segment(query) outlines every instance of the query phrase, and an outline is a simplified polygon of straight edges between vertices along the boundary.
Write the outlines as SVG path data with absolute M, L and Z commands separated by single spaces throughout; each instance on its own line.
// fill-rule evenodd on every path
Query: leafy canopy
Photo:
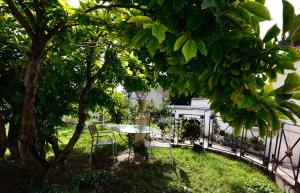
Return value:
M 294 14 L 293 8 L 287 1 L 283 0 L 283 35 L 280 45 L 277 37 L 281 32 L 276 24 L 268 31 L 264 38 L 260 38 L 259 22 L 271 19 L 269 11 L 264 5 L 264 1 L 209 0 L 195 1 L 190 0 L 184 1 L 157 0 L 151 1 L 140 1 L 136 4 L 146 7 L 144 12 L 136 13 L 128 20 L 129 32 L 135 34 L 131 40 L 131 45 L 139 49 L 147 49 L 152 57 L 153 62 L 166 74 L 167 84 L 173 94 L 196 94 L 209 99 L 211 104 L 211 109 L 216 113 L 220 113 L 222 119 L 235 128 L 235 134 L 239 135 L 244 125 L 248 130 L 257 122 L 261 137 L 268 133 L 269 128 L 276 132 L 280 127 L 279 117 L 284 116 L 295 122 L 295 116 L 300 117 L 300 107 L 292 100 L 299 97 L 300 76 L 295 73 L 288 74 L 285 84 L 277 89 L 273 89 L 272 84 L 280 74 L 284 74 L 288 70 L 295 70 L 294 63 L 300 60 L 300 53 L 296 48 L 289 46 L 289 42 L 295 37 L 299 28 L 299 17 Z M 132 23 L 133 19 L 137 22 Z

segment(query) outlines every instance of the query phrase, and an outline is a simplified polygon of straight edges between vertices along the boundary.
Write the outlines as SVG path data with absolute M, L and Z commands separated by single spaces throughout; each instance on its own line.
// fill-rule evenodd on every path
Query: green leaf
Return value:
M 295 63 L 294 62 L 290 62 L 286 61 L 287 62 L 283 62 L 279 65 L 286 70 L 291 70 L 295 71 L 296 70 L 295 65 Z
M 143 24 L 151 23 L 152 21 L 153 20 L 149 17 L 145 16 L 135 16 L 131 17 L 128 21 L 128 23 L 132 23 Z
M 244 21 L 247 23 L 251 23 L 251 17 L 248 11 L 241 7 L 235 7 L 230 9 L 224 14 L 233 20 L 238 23 Z
M 300 106 L 297 105 L 297 104 L 290 102 L 285 102 L 280 105 L 288 109 L 299 118 L 300 118 Z
M 277 131 L 280 130 L 281 126 L 281 125 L 280 121 L 278 117 L 275 113 L 274 111 L 271 115 L 272 115 L 271 128 L 273 131 Z
M 287 101 L 293 97 L 293 95 L 291 94 L 284 94 L 276 93 L 275 91 L 275 99 L 278 104 L 280 104 L 286 101 Z
M 251 96 L 246 95 L 242 95 L 238 98 L 237 102 L 238 108 L 241 109 L 258 110 L 260 108 L 260 104 L 258 100 L 255 99 Z
M 198 49 L 202 55 L 207 56 L 207 51 L 205 43 L 201 40 L 199 40 L 198 42 L 197 40 L 197 45 Z
M 173 2 L 173 8 L 178 11 L 179 11 L 185 6 L 186 2 L 186 0 L 175 0 L 171 1 Z
M 152 37 L 147 44 L 147 48 L 148 50 L 152 57 L 153 56 L 154 56 L 155 53 L 157 49 L 159 44 L 157 39 L 153 37 Z
M 255 118 L 252 112 L 248 114 L 245 120 L 245 128 L 248 130 L 252 129 L 253 125 L 255 121 Z
M 80 5 L 83 11 L 85 12 L 87 7 L 87 6 L 84 2 L 80 1 Z
M 286 80 L 285 78 L 285 82 L 284 85 L 277 89 L 276 88 L 276 92 L 280 94 L 293 92 L 298 91 L 300 90 L 300 77 L 295 71 L 294 73 L 290 73 L 288 74 Z
M 264 5 L 265 4 L 265 0 L 255 0 L 258 2 Z
M 158 39 L 159 43 L 160 43 L 165 40 L 165 34 L 168 29 L 165 25 L 161 24 L 153 24 L 152 27 L 152 35 Z
M 273 131 L 277 131 L 279 130 L 281 125 L 278 117 L 275 111 L 271 109 L 269 109 L 269 111 L 268 115 L 270 120 L 269 119 L 270 126 L 272 130 Z
M 290 38 L 292 41 L 296 41 L 300 40 L 300 32 L 297 32 L 293 34 Z
M 275 94 L 274 93 L 274 91 L 273 84 L 271 83 L 267 84 L 266 84 L 263 89 L 265 95 L 268 96 Z
M 271 18 L 269 11 L 263 4 L 253 1 L 247 1 L 240 4 L 240 6 L 244 8 L 250 12 L 251 13 L 257 16 L 267 20 L 270 20 Z
M 275 108 L 285 116 L 291 120 L 292 122 L 296 124 L 297 121 L 296 120 L 292 114 L 287 110 L 282 107 L 278 106 Z
M 206 80 L 212 73 L 211 69 L 209 68 L 205 69 L 198 77 L 198 80 L 201 81 L 206 81 Z
M 67 3 L 66 2 L 65 0 L 58 0 L 59 4 L 63 5 L 62 6 L 66 11 L 67 12 L 72 15 L 73 14 L 75 14 L 75 10 Z
M 212 7 L 216 7 L 217 5 L 216 1 L 214 0 L 203 0 L 202 5 L 201 3 L 201 8 L 204 9 L 211 8 Z
M 294 7 L 286 0 L 282 0 L 283 4 L 283 33 L 285 33 L 289 31 L 289 30 L 293 25 L 295 17 Z
M 218 84 L 219 76 L 220 75 L 213 74 L 209 79 L 208 83 L 209 89 L 210 90 L 211 90 Z
M 157 0 L 157 3 L 161 6 L 164 2 L 164 0 Z
M 256 31 L 255 32 L 259 34 L 260 32 L 260 27 L 259 23 L 257 19 L 253 17 L 251 17 L 251 24 L 252 28 Z
M 263 39 L 263 42 L 267 42 L 274 38 L 278 38 L 276 37 L 279 35 L 280 31 L 279 26 L 278 28 L 277 24 L 274 25 L 268 30 Z
M 196 57 L 197 53 L 197 47 L 196 42 L 192 39 L 188 39 L 190 40 L 187 40 L 182 48 L 182 52 L 187 62 L 191 59 L 191 58 Z
M 233 133 L 235 137 L 237 137 L 241 135 L 242 128 L 244 121 L 244 116 L 240 116 L 239 118 L 233 120 L 233 125 L 234 129 Z
M 221 63 L 223 55 L 223 53 L 222 49 L 219 48 L 221 47 L 214 47 L 212 51 L 212 60 L 217 64 Z
M 174 51 L 175 51 L 179 50 L 184 43 L 187 39 L 187 36 L 184 34 L 182 35 L 178 38 L 177 39 L 175 42 L 174 47 Z
M 190 10 L 188 15 L 187 17 L 188 21 L 187 19 L 187 24 L 188 30 L 194 31 L 198 30 L 203 23 L 204 21 L 203 13 L 197 9 L 195 6 L 194 8 Z
M 184 74 L 184 69 L 180 66 L 169 66 L 168 69 L 168 73 L 171 74 L 178 74 L 179 75 Z
M 181 54 L 177 54 L 179 55 L 174 55 L 170 57 L 167 58 L 168 64 L 173 65 L 182 65 L 186 63 L 184 56 Z
M 290 29 L 290 33 L 293 34 L 300 29 L 300 14 L 299 14 L 295 17 L 294 22 Z
M 233 104 L 237 104 L 236 103 L 241 95 L 244 93 L 244 87 L 240 87 L 240 89 L 235 90 L 231 95 L 231 99 L 233 103 Z
M 300 100 L 300 93 L 295 93 L 292 98 L 298 100 Z
M 257 121 L 259 132 L 260 137 L 264 137 L 266 135 L 268 128 L 266 123 L 263 119 L 259 118 L 257 118 Z
M 134 37 L 132 39 L 132 43 L 131 41 L 132 46 L 138 48 L 142 47 L 145 43 L 146 38 L 144 37 L 148 37 L 149 38 L 148 34 L 147 36 L 148 30 L 142 29 L 143 30 L 138 31 Z

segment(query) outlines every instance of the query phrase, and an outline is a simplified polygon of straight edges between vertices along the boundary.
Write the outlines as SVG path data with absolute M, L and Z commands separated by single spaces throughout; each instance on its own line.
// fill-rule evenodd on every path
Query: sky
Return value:
M 260 23 L 261 29 L 261 37 L 263 37 L 269 28 L 270 28 L 276 23 L 281 29 L 282 27 L 282 0 L 266 0 L 266 5 L 268 8 L 270 12 L 272 19 L 271 21 L 262 22 Z M 294 6 L 295 12 L 296 14 L 300 14 L 300 0 L 287 0 Z
M 263 37 L 269 28 L 270 28 L 276 23 L 281 29 L 282 23 L 282 0 L 266 0 L 266 5 L 270 11 L 272 19 L 271 21 L 261 22 L 260 27 L 261 25 L 261 37 Z M 288 0 L 294 7 L 295 8 L 295 12 L 296 14 L 300 14 L 300 0 Z M 74 7 L 78 7 L 79 5 L 79 0 L 68 0 L 70 4 Z

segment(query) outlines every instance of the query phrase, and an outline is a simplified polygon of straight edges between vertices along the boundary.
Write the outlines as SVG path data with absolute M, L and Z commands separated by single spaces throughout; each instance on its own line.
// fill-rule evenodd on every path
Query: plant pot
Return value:
M 220 130 L 219 135 L 223 137 L 225 136 L 225 131 L 224 130 Z
M 160 124 L 158 125 L 162 133 L 166 132 L 165 131 L 165 129 L 166 125 L 164 124 Z
M 263 164 L 264 166 L 268 166 L 269 162 L 270 161 L 266 158 L 263 159 Z
M 195 144 L 193 146 L 193 151 L 200 153 L 204 152 L 204 148 L 203 145 Z
M 138 99 L 139 111 L 141 114 L 142 115 L 143 115 L 147 105 L 148 101 L 149 100 L 142 99 Z
M 222 140 L 220 140 L 220 145 L 223 146 L 225 145 L 225 142 Z

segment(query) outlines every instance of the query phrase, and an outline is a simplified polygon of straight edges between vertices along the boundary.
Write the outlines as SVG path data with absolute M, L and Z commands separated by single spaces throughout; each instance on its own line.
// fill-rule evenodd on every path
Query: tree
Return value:
M 23 29 L 18 26 L 16 27 L 25 39 L 27 44 L 31 44 L 30 55 L 26 58 L 18 56 L 15 60 L 9 57 L 3 62 L 8 69 L 16 76 L 22 77 L 22 75 L 15 73 L 16 68 L 15 65 L 28 60 L 30 64 L 25 68 L 35 71 L 34 75 L 26 73 L 25 80 L 31 83 L 26 85 L 27 89 L 24 98 L 21 94 L 19 103 L 24 103 L 22 113 L 22 122 L 21 130 L 19 134 L 19 147 L 21 158 L 27 165 L 36 171 L 38 175 L 43 175 L 46 173 L 50 178 L 56 167 L 62 164 L 74 147 L 84 127 L 88 109 L 98 104 L 103 104 L 103 101 L 95 100 L 99 95 L 103 95 L 104 91 L 121 83 L 133 86 L 127 83 L 133 80 L 138 83 L 141 82 L 140 87 L 146 86 L 147 82 L 140 66 L 143 64 L 129 52 L 124 52 L 122 47 L 114 42 L 112 40 L 116 34 L 111 33 L 112 26 L 108 20 L 102 22 L 98 21 L 103 18 L 111 17 L 111 21 L 120 16 L 119 12 L 115 14 L 106 11 L 93 13 L 87 16 L 79 10 L 77 14 L 71 14 L 72 21 L 68 21 L 67 11 L 72 12 L 67 5 L 62 6 L 56 3 L 52 4 L 28 4 L 25 9 L 22 1 L 17 7 L 8 0 L 8 8 L 22 25 Z M 74 109 L 70 108 L 74 103 L 78 103 L 78 122 L 74 133 L 71 139 L 67 145 L 63 150 L 59 150 L 55 136 L 55 127 L 61 124 L 61 119 L 63 115 L 70 113 Z M 41 16 L 39 19 L 46 23 L 37 24 L 28 18 L 24 19 L 28 26 L 32 27 L 37 39 L 33 39 L 28 33 L 31 32 L 26 27 L 23 20 L 19 18 L 18 13 L 26 12 L 26 17 L 30 17 L 29 11 L 36 11 L 36 17 Z M 51 144 L 55 154 L 55 160 L 51 161 L 45 159 L 45 154 L 42 150 L 46 142 Z M 6 46 L 11 50 L 2 49 L 8 54 L 15 52 L 22 56 L 25 54 L 24 50 L 18 51 L 13 47 L 18 44 L 15 41 L 14 44 Z M 23 93 L 22 81 L 12 81 L 17 85 L 12 93 L 19 93 Z M 8 83 L 11 79 L 4 70 L 3 76 Z M 12 97 L 2 97 L 7 101 L 11 101 Z M 94 16 L 98 19 L 96 22 L 90 21 Z M 44 11 L 50 14 L 46 15 L 41 13 L 37 14 L 40 11 Z M 5 91 L 6 85 L 0 88 L 4 90 L 4 94 L 9 94 Z M 21 11 L 15 10 L 20 6 L 24 9 Z M 37 58 L 30 56 L 36 54 L 41 56 Z M 24 35 L 24 28 L 27 34 L 28 35 Z M 28 117 L 29 110 L 32 114 Z M 24 114 L 24 108 L 28 109 Z M 44 9 L 37 11 L 36 8 Z M 48 29 L 50 24 L 53 28 Z M 30 119 L 29 123 L 25 118 Z M 24 60 L 16 61 L 21 58 Z M 81 27 L 78 25 L 85 24 Z M 71 26 L 79 26 L 71 28 Z
M 295 123 L 294 114 L 300 119 L 300 107 L 294 103 L 292 99 L 298 99 L 300 88 L 300 77 L 295 73 L 290 73 L 287 77 L 285 83 L 281 88 L 274 90 L 271 85 L 275 80 L 278 74 L 282 74 L 288 70 L 295 70 L 294 63 L 300 60 L 300 54 L 298 50 L 286 43 L 294 36 L 299 28 L 298 16 L 295 16 L 292 6 L 287 1 L 283 1 L 283 38 L 279 44 L 277 37 L 281 31 L 275 24 L 262 40 L 259 35 L 259 22 L 271 19 L 268 9 L 263 5 L 263 1 L 241 1 L 227 0 L 217 1 L 213 0 L 193 1 L 172 1 L 168 0 L 154 1 L 139 1 L 138 5 L 146 7 L 144 11 L 136 14 L 128 20 L 130 32 L 135 35 L 127 40 L 137 49 L 147 49 L 156 64 L 160 66 L 165 66 L 168 80 L 167 86 L 179 94 L 196 94 L 209 99 L 214 113 L 220 113 L 222 119 L 235 128 L 235 134 L 239 135 L 243 126 L 250 130 L 254 123 L 258 123 L 260 135 L 264 136 L 270 127 L 274 132 L 280 129 L 279 117 L 283 114 Z

